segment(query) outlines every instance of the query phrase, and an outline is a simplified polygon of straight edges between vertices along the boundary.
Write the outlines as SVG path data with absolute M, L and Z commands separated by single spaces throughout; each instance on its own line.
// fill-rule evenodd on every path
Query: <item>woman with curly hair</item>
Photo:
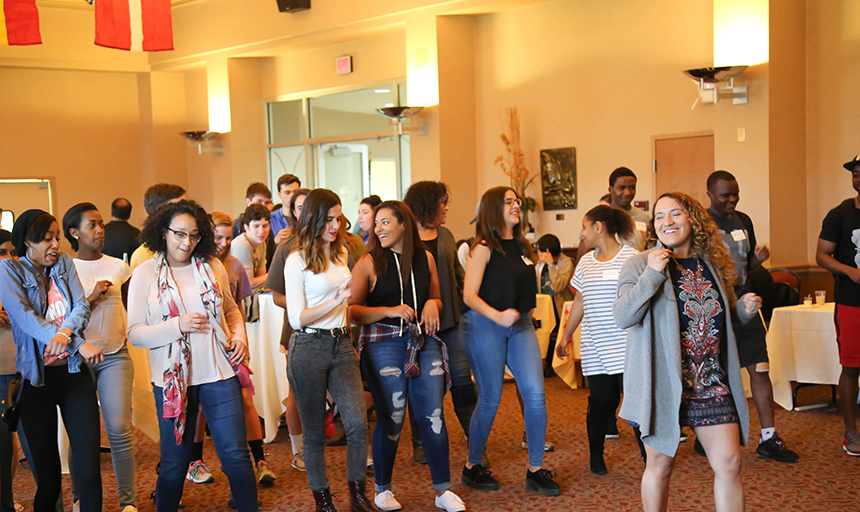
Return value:
M 157 257 L 138 266 L 134 271 L 129 288 L 128 309 L 128 340 L 137 347 L 150 350 L 149 361 L 160 432 L 161 467 L 156 486 L 156 507 L 159 512 L 176 511 L 179 505 L 188 466 L 191 461 L 198 408 L 202 409 L 208 421 L 216 451 L 229 482 L 233 499 L 239 511 L 257 511 L 257 487 L 246 443 L 246 427 L 241 388 L 251 386 L 245 362 L 247 345 L 243 316 L 229 291 L 230 282 L 223 264 L 215 256 L 217 249 L 212 224 L 206 212 L 196 202 L 183 200 L 161 207 L 147 219 L 140 237 L 143 243 Z
M 286 302 L 289 321 L 294 331 L 289 342 L 287 371 L 291 389 L 295 394 L 304 436 L 303 440 L 306 471 L 318 512 L 335 512 L 324 460 L 326 401 L 326 390 L 331 393 L 343 419 L 347 440 L 347 474 L 352 512 L 369 512 L 375 510 L 365 494 L 367 443 L 367 431 L 363 390 L 356 353 L 351 342 L 347 300 L 351 294 L 351 274 L 347 264 L 346 224 L 342 214 L 342 204 L 336 193 L 326 189 L 315 189 L 306 196 L 299 220 L 294 249 L 285 263 Z
M 457 247 L 453 234 L 444 225 L 447 219 L 449 196 L 449 190 L 445 183 L 433 181 L 420 181 L 410 186 L 403 199 L 415 215 L 420 238 L 436 262 L 442 306 L 440 310 L 440 325 L 436 335 L 445 342 L 448 351 L 451 380 L 451 394 L 455 414 L 467 439 L 472 415 L 477 402 L 477 394 L 463 343 L 461 330 L 462 288 L 465 271 L 457 259 Z M 423 451 L 419 429 L 410 410 L 410 419 L 413 423 L 412 435 L 414 453 Z
M 481 490 L 494 490 L 499 488 L 498 482 L 482 464 L 484 449 L 500 403 L 505 364 L 510 368 L 517 382 L 524 404 L 523 408 L 528 450 L 528 467 L 525 480 L 526 489 L 550 496 L 560 495 L 560 487 L 553 479 L 555 475 L 543 467 L 547 417 L 542 358 L 531 315 L 536 305 L 537 290 L 534 266 L 534 254 L 520 227 L 520 212 L 522 201 L 511 187 L 494 187 L 483 193 L 478 212 L 475 237 L 471 246 L 471 258 L 466 270 L 464 286 L 464 302 L 472 309 L 464 314 L 464 341 L 478 389 L 478 402 L 471 419 L 468 458 L 462 472 L 462 484 Z
M 761 299 L 750 292 L 738 300 L 733 293 L 735 269 L 715 225 L 702 205 L 689 195 L 679 192 L 662 194 L 655 204 L 649 230 L 650 237 L 659 239 L 656 246 L 627 260 L 621 270 L 613 312 L 616 324 L 628 332 L 624 377 L 625 396 L 619 416 L 639 426 L 647 455 L 646 468 L 640 485 L 645 512 L 667 511 L 669 486 L 682 425 L 691 427 L 704 447 L 715 474 L 714 487 L 716 510 L 720 512 L 744 510 L 744 498 L 740 476 L 741 444 L 747 444 L 749 417 L 742 384 L 737 349 L 731 323 L 732 317 L 747 322 L 761 306 Z

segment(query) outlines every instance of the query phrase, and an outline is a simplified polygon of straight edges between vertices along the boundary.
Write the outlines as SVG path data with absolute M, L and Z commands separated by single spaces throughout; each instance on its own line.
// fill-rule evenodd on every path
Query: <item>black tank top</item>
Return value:
M 387 269 L 384 275 L 378 275 L 373 291 L 368 294 L 365 300 L 365 305 L 369 307 L 389 307 L 401 305 L 401 290 L 397 264 L 395 260 L 395 253 L 389 249 L 383 249 L 387 262 Z M 407 275 L 403 280 L 403 298 L 402 302 L 414 308 L 419 318 L 429 296 L 430 286 L 430 270 L 426 252 L 422 249 L 418 249 L 413 256 L 412 270 L 414 277 L 418 307 L 415 307 L 412 290 L 412 279 Z M 390 325 L 400 325 L 400 318 L 387 318 L 379 322 Z M 398 254 L 396 258 L 402 258 Z
M 522 313 L 527 313 L 535 307 L 537 290 L 535 268 L 533 262 L 524 257 L 516 239 L 500 241 L 505 254 L 493 249 L 485 269 L 479 295 L 487 304 L 500 311 L 512 308 Z

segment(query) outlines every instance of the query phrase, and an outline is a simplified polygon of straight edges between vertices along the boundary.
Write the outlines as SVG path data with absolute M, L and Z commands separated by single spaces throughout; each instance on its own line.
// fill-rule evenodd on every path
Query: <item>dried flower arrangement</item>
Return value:
M 525 156 L 520 144 L 520 125 L 516 107 L 508 107 L 503 112 L 501 140 L 506 154 L 495 157 L 494 165 L 500 165 L 505 175 L 509 177 L 511 187 L 523 201 L 521 209 L 523 218 L 527 221 L 526 215 L 527 211 L 537 211 L 538 203 L 534 198 L 527 195 L 527 189 L 540 174 L 532 175 L 525 164 Z

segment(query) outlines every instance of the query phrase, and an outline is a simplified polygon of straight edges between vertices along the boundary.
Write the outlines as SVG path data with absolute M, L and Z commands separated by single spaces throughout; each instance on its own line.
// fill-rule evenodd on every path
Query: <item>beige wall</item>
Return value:
M 539 172 L 539 150 L 576 146 L 579 190 L 579 209 L 541 214 L 537 227 L 539 234 L 551 232 L 557 235 L 565 246 L 576 245 L 582 215 L 608 190 L 608 176 L 618 165 L 632 168 L 639 178 L 637 199 L 652 199 L 653 180 L 651 175 L 652 135 L 697 132 L 713 129 L 714 109 L 704 105 L 689 110 L 697 95 L 695 85 L 680 73 L 684 69 L 708 65 L 712 59 L 712 2 L 691 2 L 680 0 L 642 1 L 628 1 L 622 10 L 613 1 L 555 2 L 478 18 L 476 41 L 476 81 L 478 194 L 493 186 L 507 184 L 507 179 L 492 161 L 502 152 L 500 110 L 513 105 L 519 108 L 525 162 L 532 172 Z M 533 186 L 529 193 L 539 198 L 540 186 Z M 555 213 L 564 213 L 565 221 L 555 221 Z M 472 197 L 473 208 L 479 197 Z
M 808 258 L 812 262 L 822 220 L 828 211 L 846 198 L 857 195 L 851 187 L 851 175 L 841 166 L 860 152 L 860 101 L 857 84 L 860 80 L 860 3 L 852 0 L 833 0 L 826 2 L 808 1 L 807 6 L 807 71 L 806 75 L 807 153 L 808 214 L 807 219 L 809 245 L 807 249 Z M 786 87 L 799 86 L 795 83 L 787 83 Z
M 105 216 L 109 215 L 111 201 L 119 195 L 131 199 L 134 208 L 131 222 L 138 223 L 143 219 L 141 171 L 141 130 L 138 99 L 138 80 L 134 73 L 120 73 L 4 68 L 0 67 L 0 110 L 2 117 L 0 124 L 0 178 L 49 178 L 53 180 L 54 212 L 60 218 L 70 206 L 83 201 L 93 202 Z

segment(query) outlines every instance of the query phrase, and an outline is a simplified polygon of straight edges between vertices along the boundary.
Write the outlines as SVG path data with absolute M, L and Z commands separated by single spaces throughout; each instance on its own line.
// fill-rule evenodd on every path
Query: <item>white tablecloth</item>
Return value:
M 542 321 L 542 327 L 536 330 L 542 358 L 546 358 L 551 334 L 556 325 L 554 308 L 555 308 L 553 299 L 550 295 L 542 294 L 536 294 L 536 307 L 534 313 L 534 317 Z
M 557 375 L 567 384 L 574 389 L 578 388 L 578 383 L 575 370 L 577 361 L 581 360 L 580 349 L 580 328 L 578 325 L 572 337 L 572 346 L 570 350 L 571 355 L 565 358 L 554 357 L 553 362 L 553 368 Z M 556 342 L 557 347 L 562 341 L 563 333 L 568 321 L 570 313 L 574 303 L 572 300 L 565 302 Z
M 265 429 L 264 440 L 268 443 L 272 442 L 277 434 L 281 416 L 286 410 L 285 402 L 289 394 L 289 387 L 286 371 L 286 353 L 280 344 L 284 315 L 284 310 L 274 304 L 271 292 L 259 295 L 260 321 L 246 324 L 249 345 L 250 359 L 249 366 L 254 373 L 251 377 L 255 390 L 254 401 L 257 412 L 264 420 Z
M 254 373 L 251 378 L 255 388 L 254 402 L 258 413 L 264 420 L 265 428 L 265 442 L 272 442 L 277 434 L 280 418 L 286 409 L 284 402 L 289 394 L 289 387 L 286 374 L 286 356 L 280 345 L 284 311 L 273 303 L 272 293 L 260 294 L 260 321 L 245 324 L 249 343 L 250 368 Z M 148 362 L 148 351 L 128 345 L 135 371 L 132 398 L 132 424 L 155 441 L 159 441 L 159 431 Z
M 767 337 L 767 343 L 771 369 L 770 374 L 773 383 L 774 399 L 779 405 L 788 410 L 792 409 L 792 393 L 791 382 L 822 384 L 837 384 L 841 371 L 836 340 L 834 320 L 834 303 L 829 303 L 822 306 L 793 306 L 774 309 Z

